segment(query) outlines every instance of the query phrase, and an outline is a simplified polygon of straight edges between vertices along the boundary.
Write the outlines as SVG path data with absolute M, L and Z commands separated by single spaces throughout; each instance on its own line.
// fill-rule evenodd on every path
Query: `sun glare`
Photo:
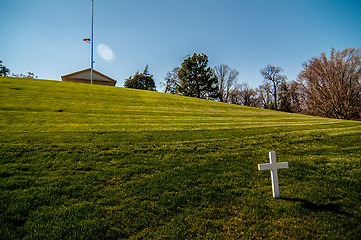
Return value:
M 115 55 L 110 47 L 105 44 L 99 44 L 97 47 L 97 51 L 100 56 L 105 60 L 109 62 L 112 62 L 114 60 L 115 56 Z

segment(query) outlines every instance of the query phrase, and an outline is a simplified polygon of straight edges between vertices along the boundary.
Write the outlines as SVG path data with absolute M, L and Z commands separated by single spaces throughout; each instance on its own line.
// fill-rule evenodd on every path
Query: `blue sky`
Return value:
M 134 74 L 137 70 L 142 71 L 147 64 L 156 82 L 157 90 L 161 90 L 167 72 L 180 65 L 186 56 L 195 52 L 208 54 L 210 67 L 225 63 L 240 72 L 238 83 L 246 82 L 254 88 L 263 82 L 259 70 L 269 64 L 282 67 L 289 80 L 295 80 L 305 61 L 324 52 L 330 52 L 332 47 L 341 50 L 348 47 L 361 48 L 361 0 L 202 0 L 94 0 L 94 68 L 118 81 L 117 86 L 123 86 L 124 79 Z M 39 78 L 59 80 L 62 75 L 88 68 L 90 64 L 90 45 L 81 40 L 90 36 L 91 0 L 0 0 L 0 60 L 14 73 L 34 72 Z M 113 56 L 97 51 L 99 44 L 101 49 L 112 50 Z

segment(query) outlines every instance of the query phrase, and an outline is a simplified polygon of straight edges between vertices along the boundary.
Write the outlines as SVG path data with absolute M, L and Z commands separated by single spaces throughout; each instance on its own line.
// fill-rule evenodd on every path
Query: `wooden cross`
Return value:
M 277 163 L 276 154 L 273 150 L 272 152 L 269 152 L 270 162 L 269 164 L 258 164 L 258 169 L 261 170 L 271 170 L 272 185 L 273 195 L 274 198 L 280 198 L 279 190 L 278 175 L 278 169 L 281 169 L 288 168 L 288 162 L 285 162 Z

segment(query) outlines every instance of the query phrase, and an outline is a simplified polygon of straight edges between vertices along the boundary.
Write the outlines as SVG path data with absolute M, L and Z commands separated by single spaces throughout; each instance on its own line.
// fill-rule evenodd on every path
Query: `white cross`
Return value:
M 277 163 L 276 154 L 273 150 L 272 152 L 269 152 L 270 162 L 270 164 L 258 164 L 258 169 L 261 170 L 271 170 L 272 185 L 273 195 L 274 198 L 280 198 L 279 190 L 278 175 L 278 171 L 276 170 L 281 169 L 288 168 L 288 162 L 285 162 Z

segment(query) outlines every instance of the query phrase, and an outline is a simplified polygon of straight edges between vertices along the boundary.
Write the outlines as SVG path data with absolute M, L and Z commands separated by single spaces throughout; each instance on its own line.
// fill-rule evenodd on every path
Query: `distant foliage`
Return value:
M 17 74 L 13 73 L 12 72 L 11 77 L 24 78 L 31 78 L 33 79 L 38 77 L 36 76 L 35 75 L 35 74 L 31 72 L 27 72 L 27 74 Z M 10 71 L 6 66 L 2 65 L 2 61 L 0 59 L 0 76 L 10 76 Z
M 30 78 L 32 79 L 37 78 L 39 77 L 35 76 L 35 74 L 31 72 L 26 73 L 28 74 L 14 74 L 14 73 L 10 76 L 14 77 L 21 78 Z
M 182 95 L 187 96 L 206 99 L 217 99 L 219 95 L 218 92 L 218 80 L 212 69 L 208 65 L 208 56 L 203 53 L 201 54 L 194 53 L 194 55 L 189 57 L 184 60 L 181 67 L 178 72 L 179 84 L 177 88 L 177 92 Z
M 2 65 L 2 60 L 0 60 L 0 76 L 8 76 L 10 73 L 10 71 L 6 66 Z
M 126 80 L 124 84 L 124 87 L 128 88 L 139 89 L 145 90 L 156 91 L 156 88 L 154 80 L 152 75 L 149 74 L 148 69 L 148 65 L 147 65 L 144 70 L 143 73 L 136 72 L 136 73 L 133 77 L 131 76 L 127 79 Z
M 229 98 L 229 102 L 233 104 L 255 107 L 259 107 L 259 99 L 256 90 L 250 87 L 247 83 L 242 83 L 244 84 L 239 85 L 234 89 L 231 92 Z
M 341 119 L 361 120 L 361 49 L 348 48 L 342 51 L 331 50 L 330 58 L 323 52 L 320 57 L 315 57 L 304 64 L 304 69 L 298 76 L 297 80 L 287 82 L 287 76 L 281 74 L 284 70 L 278 66 L 268 65 L 259 71 L 265 82 L 256 88 L 252 88 L 246 83 L 240 85 L 235 83 L 239 72 L 225 64 L 218 65 L 212 70 L 208 65 L 208 57 L 204 54 L 196 54 L 184 60 L 181 67 L 177 67 L 166 74 L 165 92 L 169 93 L 214 100 L 247 106 L 297 113 Z
M 314 115 L 340 119 L 361 119 L 361 58 L 360 49 L 348 48 L 342 51 L 338 51 L 332 49 L 329 57 L 323 52 L 320 57 L 315 57 L 304 64 L 304 69 L 299 75 L 299 82 L 304 99 L 305 109 L 307 113 Z

